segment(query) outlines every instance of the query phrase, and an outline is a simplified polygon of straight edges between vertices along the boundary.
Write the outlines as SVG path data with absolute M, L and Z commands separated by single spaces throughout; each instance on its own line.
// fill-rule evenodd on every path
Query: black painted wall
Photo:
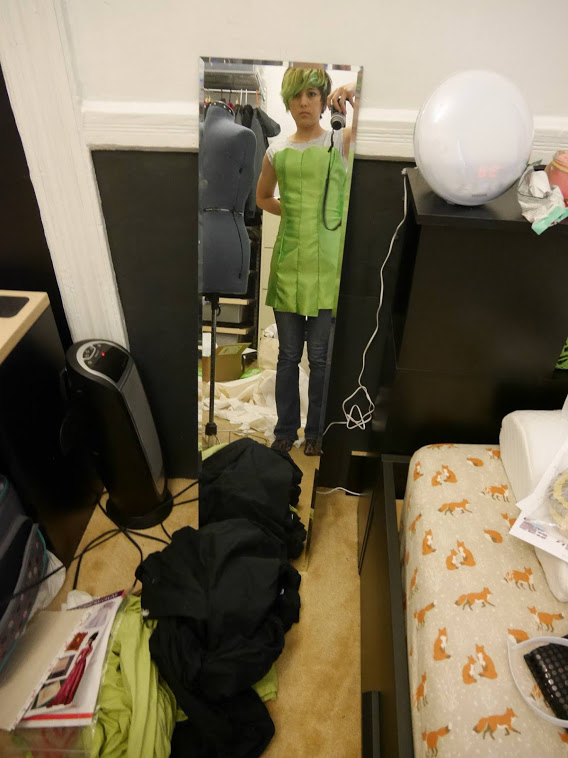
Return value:
M 332 368 L 326 412 L 326 426 L 333 422 L 346 420 L 342 408 L 343 400 L 357 389 L 363 352 L 376 326 L 376 315 L 380 299 L 380 269 L 387 255 L 392 237 L 403 216 L 404 184 L 402 168 L 414 166 L 412 161 L 358 160 L 354 165 L 332 360 Z M 332 425 L 325 434 L 320 473 L 320 486 L 347 486 L 351 461 L 351 451 L 373 451 L 374 442 L 370 421 L 363 428 L 348 429 L 346 425 Z M 371 401 L 375 400 L 386 333 L 384 328 L 394 293 L 395 272 L 399 262 L 403 230 L 402 229 L 383 272 L 384 295 L 379 318 L 379 330 L 367 353 L 362 383 L 368 390 Z M 369 403 L 360 389 L 346 406 L 348 410 L 356 403 L 364 415 L 369 410 Z
M 104 214 L 109 244 L 127 328 L 130 350 L 139 371 L 152 411 L 162 446 L 166 471 L 168 477 L 195 477 L 198 471 L 197 429 L 198 387 L 197 205 L 197 153 L 167 151 L 94 151 L 92 155 Z
M 10 103 L 3 76 L 0 70 L 0 204 L 2 224 L 0 238 L 0 289 L 43 291 L 48 293 L 60 337 L 64 348 L 71 344 L 71 338 L 40 215 L 35 193 L 30 179 L 28 166 Z
M 131 351 L 142 376 L 163 444 L 168 476 L 194 476 L 197 470 L 197 384 L 196 380 L 198 325 L 197 266 L 197 153 L 142 151 L 94 151 L 93 158 L 117 281 L 126 321 Z M 373 330 L 379 298 L 379 270 L 403 210 L 403 167 L 413 162 L 355 160 L 354 171 L 326 420 L 342 420 L 341 401 L 356 388 L 363 350 Z M 351 450 L 367 450 L 372 446 L 370 422 L 364 431 L 333 426 L 324 439 L 325 455 L 322 459 L 323 484 L 345 484 L 351 461 Z M 364 379 L 372 398 L 376 392 L 383 338 L 382 330 L 369 351 Z M 389 264 L 385 270 L 385 299 L 383 307 L 387 314 L 391 295 Z M 392 261 L 399 255 L 396 245 Z

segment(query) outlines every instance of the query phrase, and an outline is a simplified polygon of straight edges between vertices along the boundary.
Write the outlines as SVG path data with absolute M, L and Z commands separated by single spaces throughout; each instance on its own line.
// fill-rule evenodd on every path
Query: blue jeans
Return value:
M 316 439 L 321 437 L 320 422 L 332 314 L 331 310 L 320 310 L 317 317 L 307 317 L 294 313 L 274 310 L 278 332 L 279 348 L 276 379 L 275 396 L 278 419 L 274 432 L 276 439 L 295 440 L 299 437 L 297 432 L 300 427 L 299 366 L 303 351 L 304 341 L 307 341 L 307 347 L 310 372 L 308 390 L 308 410 L 305 434 L 305 439 Z

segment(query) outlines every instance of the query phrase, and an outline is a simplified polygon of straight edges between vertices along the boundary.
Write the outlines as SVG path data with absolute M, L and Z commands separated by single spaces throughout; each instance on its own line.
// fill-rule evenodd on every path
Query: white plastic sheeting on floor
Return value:
M 234 430 L 246 433 L 257 433 L 265 435 L 269 440 L 273 440 L 273 433 L 277 418 L 275 402 L 275 370 L 264 370 L 259 374 L 246 378 L 228 382 L 215 383 L 215 416 L 219 419 L 224 419 L 236 426 Z M 299 374 L 301 424 L 305 426 L 308 403 L 308 376 L 300 365 Z M 209 384 L 204 383 L 202 389 L 203 404 L 205 412 L 209 411 Z

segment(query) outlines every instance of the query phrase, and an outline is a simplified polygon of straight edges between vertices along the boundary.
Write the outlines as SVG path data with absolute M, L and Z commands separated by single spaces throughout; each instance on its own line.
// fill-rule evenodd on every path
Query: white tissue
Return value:
M 548 411 L 523 410 L 511 413 L 504 417 L 501 428 L 500 439 L 501 458 L 515 497 L 519 501 L 531 494 L 549 465 L 568 437 L 568 397 L 562 410 Z M 560 602 L 568 602 L 568 563 L 535 546 L 536 555 L 542 566 L 551 591 Z

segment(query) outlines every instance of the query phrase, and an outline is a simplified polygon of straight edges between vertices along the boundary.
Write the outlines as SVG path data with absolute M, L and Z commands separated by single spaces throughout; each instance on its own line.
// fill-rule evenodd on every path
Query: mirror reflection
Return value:
M 282 451 L 300 446 L 308 457 L 321 454 L 325 407 L 325 394 L 338 296 L 362 73 L 361 67 L 324 64 L 210 59 L 201 59 L 200 83 L 199 218 L 200 290 L 202 297 L 201 390 L 202 412 L 200 449 L 247 435 Z

